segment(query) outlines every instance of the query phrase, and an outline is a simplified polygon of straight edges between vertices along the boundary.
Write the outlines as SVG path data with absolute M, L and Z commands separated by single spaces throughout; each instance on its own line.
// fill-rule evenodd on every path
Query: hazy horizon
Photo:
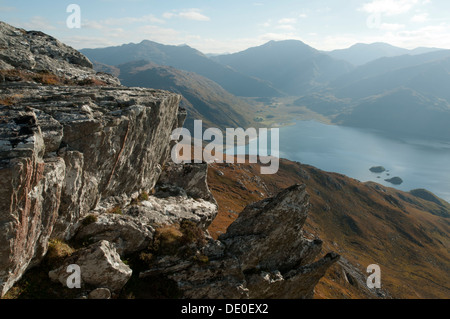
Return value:
M 133 44 L 136 45 L 141 43 L 147 41 L 155 42 L 163 45 L 179 47 L 184 46 L 188 46 L 192 48 L 197 50 L 206 55 L 223 55 L 236 53 L 244 51 L 248 49 L 253 48 L 258 46 L 262 46 L 272 41 L 278 42 L 289 41 L 299 41 L 313 48 L 323 52 L 330 52 L 336 50 L 345 50 L 357 45 L 370 45 L 381 44 L 390 46 L 402 49 L 410 50 L 421 49 L 423 48 L 428 49 L 435 49 L 450 50 L 445 48 L 437 47 L 415 47 L 410 49 L 403 47 L 396 46 L 389 43 L 383 42 L 363 43 L 359 42 L 351 45 L 348 47 L 340 48 L 329 50 L 321 50 L 301 40 L 294 39 L 276 40 L 270 40 L 266 42 L 259 45 L 253 46 L 248 47 L 238 51 L 232 52 L 219 52 L 215 53 L 211 52 L 204 52 L 190 45 L 185 43 L 175 44 L 170 44 L 149 39 L 142 39 L 141 41 L 124 43 L 116 45 L 109 46 L 95 47 L 85 47 L 78 50 L 93 49 L 100 49 L 112 47 L 118 47 L 124 45 L 129 45 Z
M 327 0 L 313 1 L 240 1 L 214 2 L 202 0 L 185 1 L 177 0 L 163 2 L 137 0 L 127 1 L 111 0 L 83 1 L 73 2 L 81 7 L 81 28 L 70 29 L 66 25 L 67 17 L 71 14 L 66 12 L 69 2 L 56 3 L 49 0 L 34 2 L 19 0 L 0 0 L 0 11 L 4 22 L 29 30 L 39 30 L 53 36 L 77 49 L 115 46 L 127 43 L 138 43 L 145 39 L 169 45 L 186 44 L 207 54 L 233 53 L 264 44 L 271 40 L 299 40 L 321 51 L 328 51 L 347 48 L 358 43 L 371 43 L 382 42 L 406 49 L 425 47 L 450 49 L 450 25 L 448 21 L 450 2 L 442 0 L 358 0 L 336 1 Z

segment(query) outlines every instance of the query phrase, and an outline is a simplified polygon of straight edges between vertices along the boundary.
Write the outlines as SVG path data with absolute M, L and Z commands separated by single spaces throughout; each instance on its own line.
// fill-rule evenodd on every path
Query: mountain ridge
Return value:
M 252 103 L 249 99 L 245 103 L 237 102 L 237 111 L 235 121 L 230 118 L 226 123 L 236 123 L 243 127 L 254 122 L 271 124 L 270 118 L 280 118 L 280 122 L 286 121 L 277 111 L 278 99 L 283 105 L 285 96 L 298 96 L 291 105 L 301 108 L 297 111 L 287 105 L 283 112 L 298 114 L 304 114 L 302 107 L 325 117 L 331 124 L 363 126 L 370 123 L 370 128 L 396 131 L 396 127 L 410 128 L 402 131 L 408 134 L 438 138 L 446 137 L 446 126 L 423 122 L 427 117 L 422 117 L 421 130 L 408 123 L 408 118 L 397 114 L 406 111 L 406 101 L 386 100 L 386 96 L 394 97 L 392 92 L 396 90 L 409 89 L 418 93 L 407 95 L 417 97 L 413 104 L 417 106 L 421 105 L 420 112 L 432 112 L 431 118 L 439 118 L 438 123 L 446 123 L 438 117 L 447 118 L 447 114 L 430 107 L 418 97 L 424 96 L 432 103 L 442 108 L 450 99 L 450 94 L 447 88 L 450 78 L 449 72 L 450 50 L 443 50 L 428 48 L 419 48 L 413 52 L 383 43 L 377 43 L 369 45 L 362 44 L 355 46 L 369 50 L 380 48 L 389 57 L 382 57 L 355 68 L 347 62 L 331 58 L 327 53 L 321 52 L 298 40 L 286 40 L 284 41 L 270 41 L 262 45 L 232 54 L 207 57 L 199 51 L 186 46 L 166 46 L 150 41 L 144 41 L 137 45 L 140 49 L 132 54 L 139 56 L 145 56 L 157 64 L 173 64 L 180 52 L 186 52 L 183 62 L 177 61 L 179 67 L 196 60 L 196 66 L 188 69 L 215 82 L 227 91 L 235 95 L 247 96 L 264 92 L 258 99 L 267 98 L 269 104 L 261 102 Z M 387 111 L 386 117 L 394 116 L 398 122 L 385 125 L 376 122 L 370 112 L 363 113 L 368 100 L 380 99 L 382 95 L 391 107 Z M 233 88 L 239 87 L 239 92 L 229 90 L 220 79 L 219 73 L 204 72 L 210 65 L 235 75 L 239 74 L 253 81 L 250 87 L 240 80 L 233 82 Z M 191 98 L 197 102 L 186 106 L 210 124 L 223 127 L 223 119 L 210 113 L 206 116 L 196 111 L 196 103 L 206 111 L 215 107 L 205 107 L 203 99 Z M 108 52 L 112 50 L 111 58 L 133 59 L 133 56 L 114 53 L 117 48 L 129 48 L 130 44 L 122 46 L 91 51 L 95 59 L 95 52 Z M 268 85 L 284 96 L 275 96 L 261 87 L 253 91 L 255 83 Z M 147 82 L 141 73 L 140 82 L 127 77 L 131 84 L 147 86 Z M 251 112 L 261 113 L 254 116 L 239 117 L 239 114 Z M 341 121 L 346 116 L 354 111 L 353 120 Z M 198 83 L 198 77 L 192 73 L 192 83 Z M 195 96 L 204 96 L 198 86 Z M 232 97 L 226 104 L 233 104 Z M 252 92 L 244 95 L 243 91 Z M 380 53 L 374 52 L 376 58 Z M 110 67 L 111 73 L 116 71 Z M 153 85 L 158 85 L 156 79 Z M 286 114 L 286 119 L 291 115 Z M 354 121 L 359 118 L 359 123 Z M 163 89 L 167 87 L 158 86 Z
M 229 68 L 227 68 L 206 57 L 203 53 L 186 45 L 182 46 L 164 45 L 149 40 L 145 40 L 138 44 L 132 43 L 120 46 L 97 49 L 83 49 L 79 51 L 84 54 L 91 60 L 105 64 L 114 66 L 138 60 L 146 60 L 164 66 L 171 66 L 183 70 L 196 73 L 212 80 L 220 84 L 223 88 L 237 96 L 281 96 L 280 92 L 261 80 L 249 77 Z
M 283 41 L 272 41 L 257 47 L 253 47 L 237 53 L 213 57 L 214 60 L 231 67 L 245 74 L 268 81 L 278 89 L 292 95 L 300 95 L 318 86 L 323 86 L 331 79 L 348 72 L 352 67 L 344 61 L 338 61 L 298 40 L 285 40 Z
M 357 43 L 348 48 L 329 51 L 323 51 L 326 53 L 335 58 L 344 60 L 353 64 L 356 66 L 360 66 L 383 57 L 393 57 L 403 55 L 418 55 L 435 51 L 442 50 L 437 48 L 429 48 L 421 47 L 411 50 L 406 49 L 394 46 L 387 43 L 379 42 L 367 44 L 365 43 Z

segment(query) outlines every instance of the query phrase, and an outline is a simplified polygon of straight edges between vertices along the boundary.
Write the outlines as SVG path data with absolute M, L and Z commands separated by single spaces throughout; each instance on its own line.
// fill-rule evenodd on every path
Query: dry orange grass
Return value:
M 363 183 L 339 174 L 324 172 L 312 167 L 281 159 L 279 172 L 274 175 L 260 175 L 259 165 L 242 164 L 228 165 L 217 164 L 211 165 L 208 176 L 210 188 L 219 204 L 219 214 L 209 229 L 214 238 L 225 231 L 246 205 L 266 197 L 273 196 L 281 190 L 296 183 L 305 183 L 310 197 L 311 207 L 305 228 L 309 232 L 321 238 L 324 242 L 324 252 L 336 251 L 365 273 L 366 267 L 371 264 L 379 264 L 382 270 L 382 285 L 395 298 L 450 298 L 450 285 L 448 273 L 450 269 L 449 236 L 450 230 L 448 218 L 433 215 L 429 212 L 436 209 L 437 204 L 416 198 L 410 194 L 372 183 Z M 349 287 L 346 282 L 332 277 L 332 270 L 316 288 L 316 298 L 354 298 L 363 297 Z M 218 174 L 219 169 L 224 175 Z

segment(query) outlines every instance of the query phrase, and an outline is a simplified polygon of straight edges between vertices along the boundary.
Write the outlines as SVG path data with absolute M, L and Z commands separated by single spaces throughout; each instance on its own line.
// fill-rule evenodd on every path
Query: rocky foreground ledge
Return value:
M 135 194 L 153 188 L 158 179 L 169 152 L 169 137 L 173 129 L 179 125 L 178 108 L 180 96 L 158 91 L 117 87 L 64 87 L 24 85 L 14 87 L 3 86 L 0 98 L 12 95 L 21 96 L 12 105 L 0 107 L 0 217 L 1 224 L 0 243 L 0 277 L 4 292 L 15 282 L 30 265 L 38 264 L 45 254 L 50 237 L 68 239 L 73 236 L 79 220 L 95 209 L 105 212 L 113 207 L 123 205 Z
M 27 273 L 40 269 L 60 288 L 55 297 L 63 297 L 67 291 L 68 265 L 78 265 L 81 270 L 81 289 L 75 290 L 77 298 L 96 298 L 127 297 L 127 291 L 137 297 L 220 298 L 312 298 L 314 287 L 327 270 L 340 257 L 332 253 L 320 259 L 321 241 L 305 239 L 302 230 L 308 212 L 309 200 L 304 186 L 296 185 L 271 198 L 247 207 L 225 235 L 214 241 L 206 230 L 217 215 L 217 204 L 207 186 L 207 164 L 175 165 L 170 160 L 171 132 L 183 124 L 187 114 L 179 106 L 181 96 L 164 91 L 123 87 L 114 76 L 93 72 L 91 62 L 79 52 L 40 32 L 17 29 L 0 21 L 0 295 L 4 296 Z M 174 288 L 171 294 L 159 295 L 154 286 L 155 281 Z M 40 292 L 47 284 L 40 282 Z
M 321 250 L 322 244 L 321 240 L 308 240 L 303 236 L 302 228 L 307 217 L 309 198 L 304 185 L 294 185 L 273 198 L 267 199 L 249 206 L 242 212 L 237 220 L 229 227 L 228 231 L 217 240 L 210 239 L 200 250 L 209 262 L 201 264 L 184 260 L 178 257 L 160 257 L 151 269 L 140 274 L 141 278 L 163 274 L 176 282 L 183 296 L 187 298 L 201 298 L 214 299 L 218 298 L 241 299 L 278 299 L 313 298 L 314 288 L 330 266 L 339 260 L 339 256 L 333 253 L 315 261 Z

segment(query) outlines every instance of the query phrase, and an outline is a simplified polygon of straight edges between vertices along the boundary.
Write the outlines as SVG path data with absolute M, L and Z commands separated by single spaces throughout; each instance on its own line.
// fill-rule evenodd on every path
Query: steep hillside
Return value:
M 311 211 L 307 221 L 306 230 L 314 236 L 319 236 L 324 242 L 324 250 L 333 249 L 366 276 L 366 267 L 371 264 L 378 264 L 382 271 L 382 286 L 393 298 L 448 298 L 450 292 L 449 269 L 450 220 L 446 217 L 441 217 L 435 214 L 449 209 L 448 204 L 438 203 L 423 192 L 407 193 L 373 183 L 363 183 L 339 174 L 324 172 L 313 167 L 286 160 L 281 160 L 279 172 L 275 175 L 259 175 L 260 169 L 258 165 L 239 164 L 235 165 L 213 164 L 208 175 L 210 187 L 219 205 L 219 215 L 210 227 L 210 232 L 215 236 L 225 231 L 230 223 L 236 219 L 241 208 L 247 204 L 268 196 L 293 183 L 305 183 L 311 198 Z M 316 298 L 370 298 L 361 283 L 353 279 L 357 277 L 341 262 L 331 269 L 316 288 Z
M 323 53 L 307 45 L 300 41 L 292 40 L 285 41 L 271 41 L 261 46 L 248 49 L 242 52 L 214 57 L 213 59 L 219 62 L 247 75 L 259 78 L 269 82 L 278 89 L 292 95 L 300 95 L 313 89 L 324 86 L 330 81 L 351 70 L 352 66 L 348 63 L 344 61 L 338 61 Z
M 188 111 L 188 117 L 184 127 L 192 129 L 194 120 L 204 120 L 204 127 L 218 127 L 224 129 L 228 127 L 248 127 L 253 126 L 254 111 L 252 107 L 247 103 L 226 91 L 216 83 L 206 78 L 191 72 L 182 71 L 171 67 L 160 66 L 144 61 L 138 61 L 117 66 L 120 72 L 119 78 L 124 85 L 129 86 L 136 86 L 168 90 L 183 95 L 181 106 Z
M 340 77 L 335 81 L 330 84 L 331 87 L 336 88 L 341 88 L 356 84 L 360 81 L 403 69 L 407 68 L 416 67 L 427 63 L 434 62 L 450 57 L 450 50 L 440 50 L 432 52 L 416 55 L 404 55 L 392 57 L 384 57 L 373 61 L 358 67 L 346 74 Z
M 450 139 L 450 104 L 445 100 L 423 95 L 413 90 L 404 88 L 400 88 L 389 92 L 361 100 L 351 111 L 342 113 L 335 118 L 335 123 L 348 126 L 371 128 L 392 133 L 399 133 L 408 136 L 416 136 L 446 140 Z
M 303 106 L 313 111 L 326 116 L 335 123 L 341 125 L 370 128 L 394 134 L 399 133 L 409 136 L 442 139 L 449 139 L 450 107 L 450 94 L 448 89 L 450 81 L 450 51 L 445 50 L 414 56 L 409 55 L 380 59 L 357 68 L 353 71 L 340 77 L 321 92 L 304 96 L 293 103 L 298 106 Z
M 450 53 L 445 51 L 441 54 L 433 54 L 423 59 L 424 63 L 419 60 L 411 61 L 412 66 L 401 68 L 393 68 L 389 67 L 390 61 L 385 61 L 382 67 L 377 62 L 373 68 L 379 70 L 376 72 L 367 72 L 366 67 L 354 77 L 349 77 L 347 83 L 343 80 L 338 84 L 335 90 L 337 97 L 348 97 L 357 99 L 383 93 L 401 87 L 410 88 L 424 94 L 429 94 L 439 98 L 450 100 L 450 94 L 448 88 L 448 83 L 450 83 Z M 408 66 L 408 63 L 403 64 Z
M 131 43 L 120 46 L 96 49 L 84 49 L 80 52 L 85 54 L 90 60 L 108 65 L 116 66 L 122 64 L 135 61 L 144 60 L 165 66 L 170 66 L 179 69 L 199 74 L 216 82 L 226 90 L 237 96 L 256 97 L 266 97 L 281 96 L 280 92 L 261 80 L 250 77 L 222 65 L 210 59 L 201 52 L 186 45 L 178 46 L 165 45 L 146 40 L 138 44 Z

